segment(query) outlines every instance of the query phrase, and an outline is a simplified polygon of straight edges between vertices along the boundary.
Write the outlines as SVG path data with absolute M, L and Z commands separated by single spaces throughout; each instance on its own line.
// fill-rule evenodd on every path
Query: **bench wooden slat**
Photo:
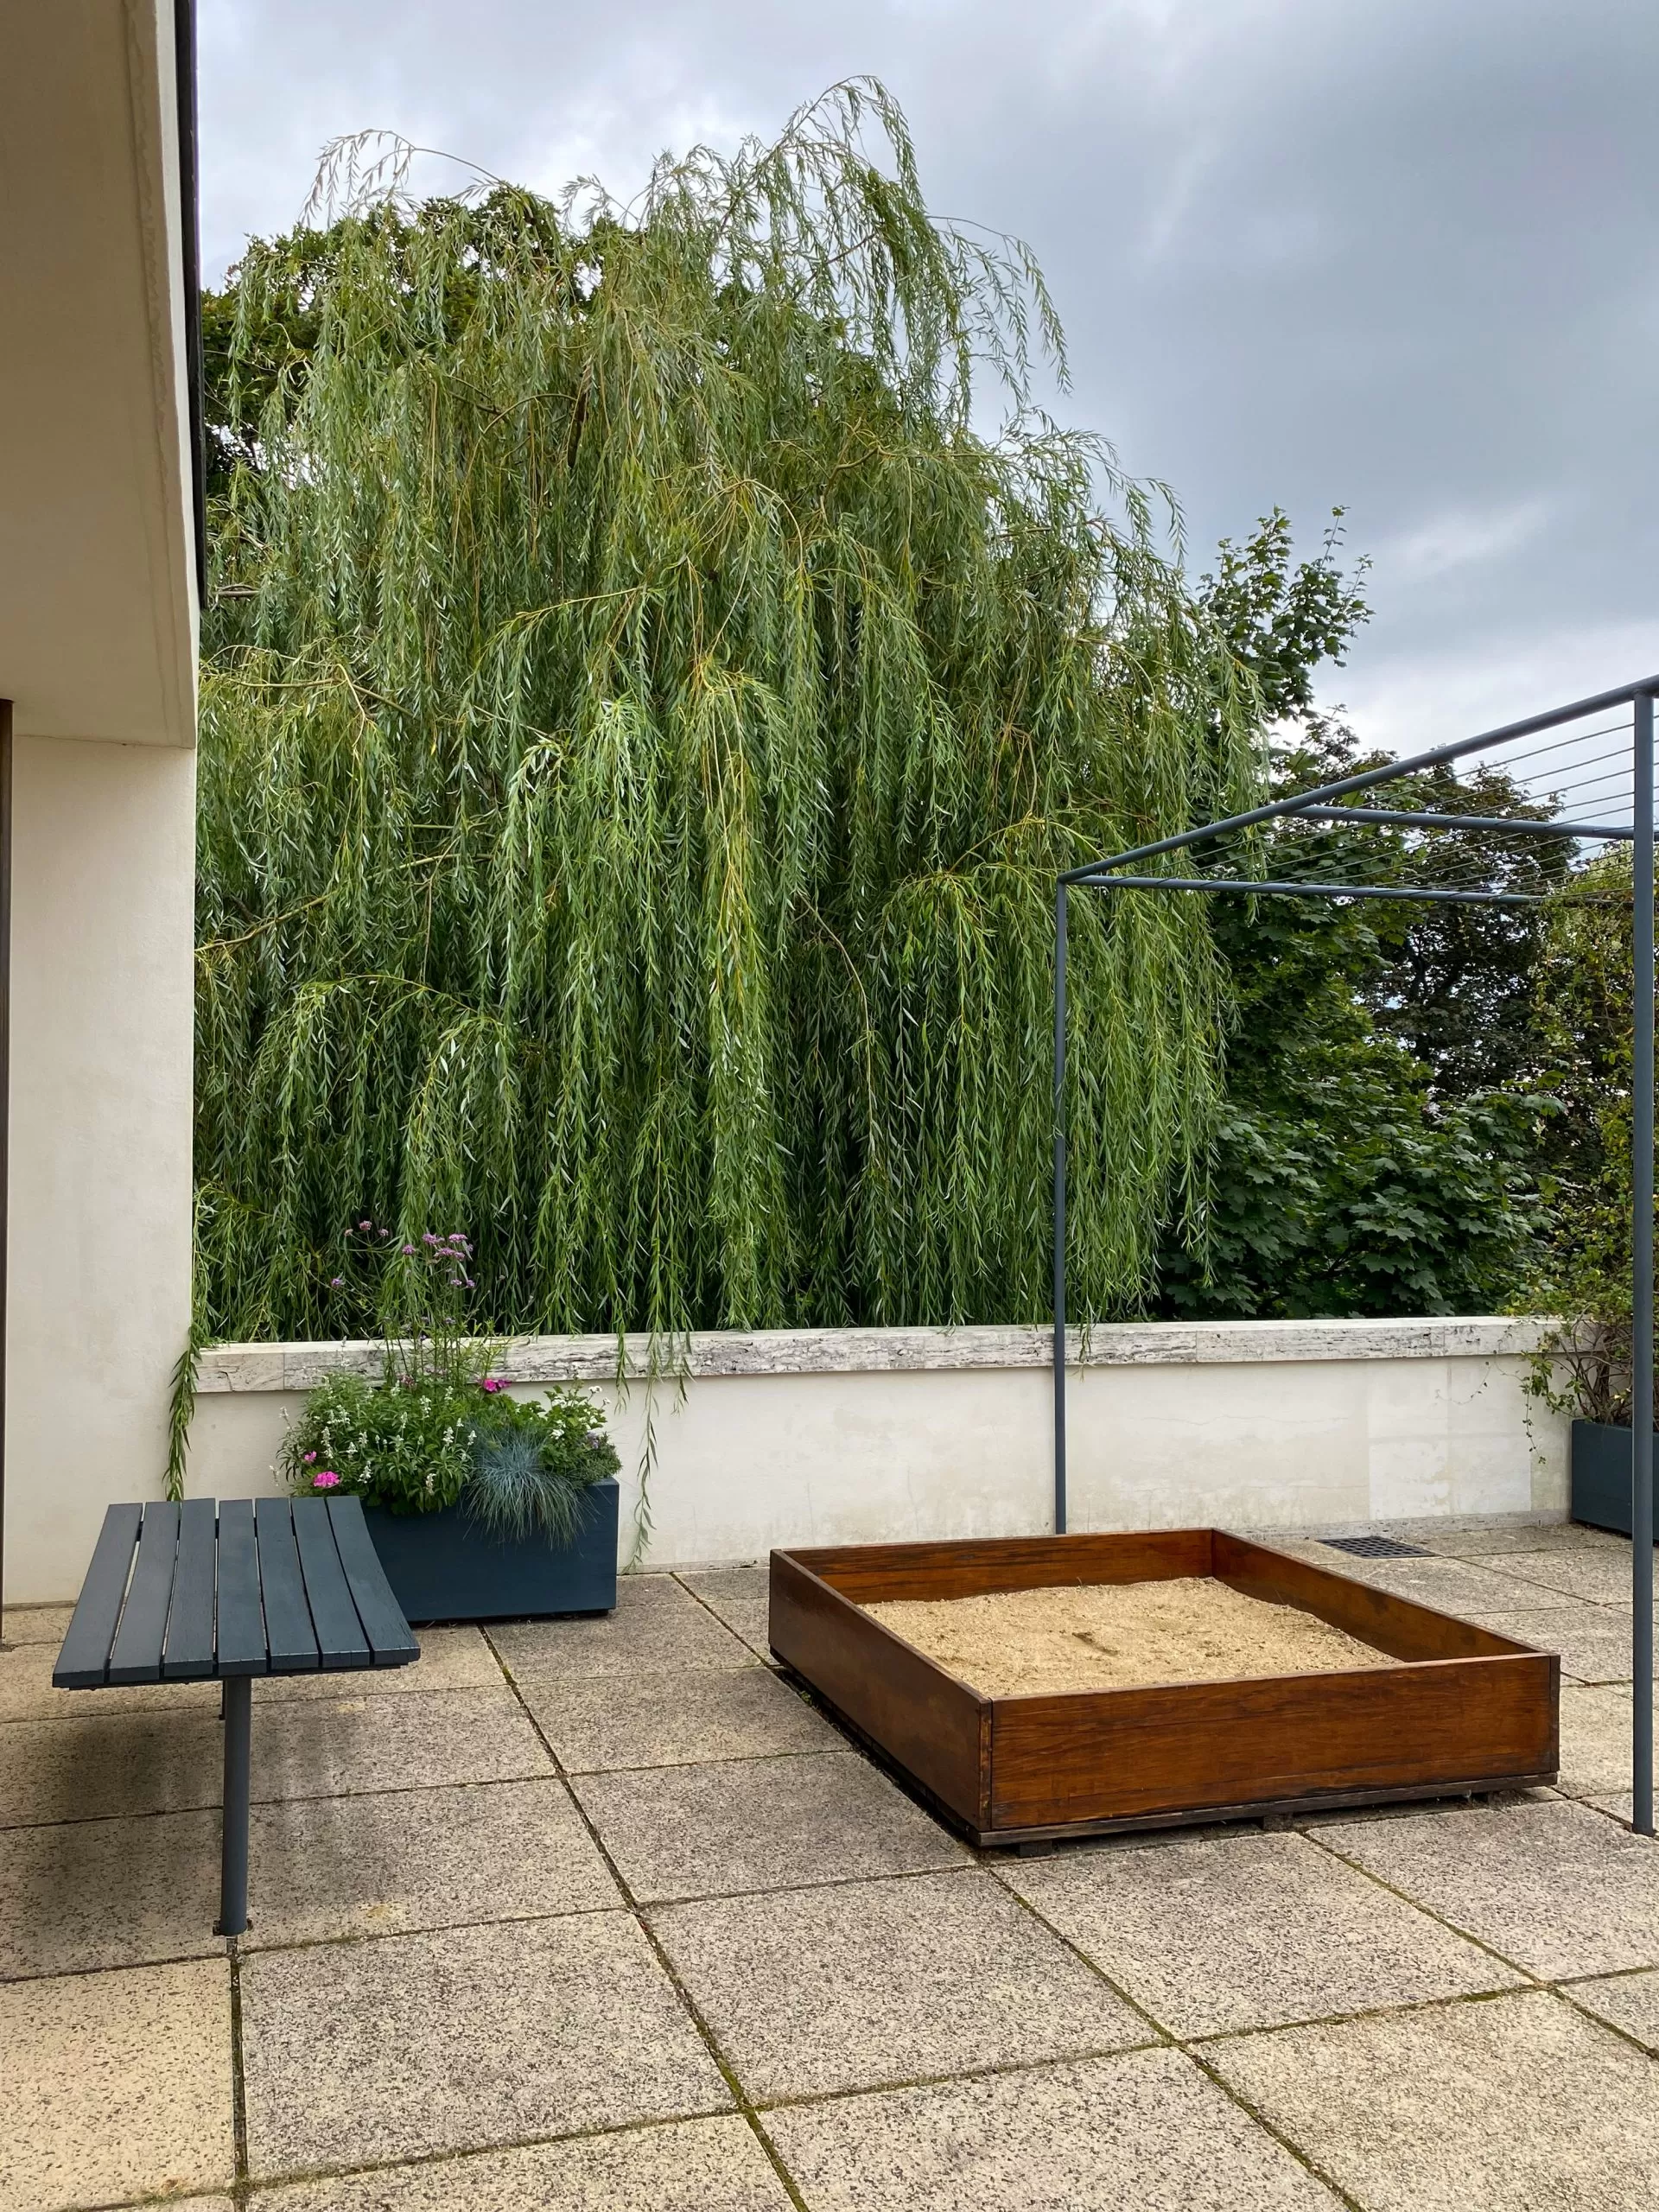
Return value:
M 316 1670 L 320 1664 L 319 1646 L 309 1609 L 293 1525 L 291 1504 L 288 1498 L 263 1497 L 256 1503 L 255 1516 L 270 1665 L 272 1672 L 302 1672 Z
M 222 1501 L 219 1506 L 217 1672 L 221 1675 L 262 1675 L 269 1671 L 268 1651 L 261 1599 L 253 1503 L 251 1500 Z
M 419 1647 L 390 1586 L 365 1521 L 360 1500 L 353 1497 L 327 1502 L 327 1510 L 339 1554 L 357 1611 L 370 1645 L 374 1667 L 405 1665 L 419 1658 Z
M 90 1688 L 104 1686 L 138 1537 L 143 1509 L 138 1504 L 117 1504 L 108 1507 L 94 1553 L 54 1670 L 54 1686 L 64 1688 Z
M 336 1546 L 325 1498 L 312 1497 L 294 1499 L 292 1508 L 293 1524 L 323 1670 L 359 1669 L 371 1664 L 370 1647 L 357 1613 Z
M 217 1509 L 213 1499 L 200 1498 L 185 1501 L 179 1509 L 178 1553 L 162 1664 L 163 1680 L 185 1680 L 211 1677 L 214 1671 Z
M 112 1685 L 160 1681 L 164 1640 L 177 1561 L 180 1507 L 171 1501 L 156 1501 L 144 1506 L 132 1577 L 111 1653 L 107 1681 Z

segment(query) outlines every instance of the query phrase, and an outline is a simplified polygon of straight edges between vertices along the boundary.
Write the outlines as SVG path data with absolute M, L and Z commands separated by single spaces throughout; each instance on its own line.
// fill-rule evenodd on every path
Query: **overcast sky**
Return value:
M 1113 439 L 1128 469 L 1168 481 L 1185 508 L 1194 559 L 1278 502 L 1312 548 L 1330 506 L 1345 505 L 1351 547 L 1372 556 L 1375 621 L 1329 687 L 1368 741 L 1410 749 L 1659 670 L 1659 454 L 1653 402 L 1659 351 L 1659 162 L 1650 112 L 1659 64 L 1656 0 L 842 0 L 812 6 L 753 0 L 617 0 L 577 8 L 535 0 L 200 0 L 203 249 L 219 273 L 246 235 L 293 222 L 328 138 L 379 125 L 542 188 L 591 170 L 626 198 L 658 149 L 774 132 L 791 108 L 845 74 L 878 74 L 910 115 L 931 205 L 1026 237 L 1043 263 L 1069 334 L 1074 383 L 1060 410 Z

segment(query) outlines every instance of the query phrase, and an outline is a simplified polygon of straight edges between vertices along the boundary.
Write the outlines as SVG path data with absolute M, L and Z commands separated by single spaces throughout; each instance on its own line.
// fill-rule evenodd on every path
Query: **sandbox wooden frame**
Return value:
M 1559 1658 L 1302 1560 L 1216 1529 L 778 1550 L 771 1554 L 769 1636 L 772 1652 L 947 1819 L 979 1847 L 1011 1846 L 1093 1834 L 1543 1785 L 1554 1781 L 1559 1762 Z M 861 1609 L 872 1600 L 947 1599 L 999 1591 L 1211 1575 L 1249 1596 L 1297 1605 L 1385 1652 L 1398 1663 L 1370 1669 L 1007 1697 L 983 1696 Z

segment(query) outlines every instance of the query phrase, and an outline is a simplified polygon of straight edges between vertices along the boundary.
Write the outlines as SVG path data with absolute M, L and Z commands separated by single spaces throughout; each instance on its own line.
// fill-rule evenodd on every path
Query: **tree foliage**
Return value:
M 1540 1078 L 1558 1108 L 1545 1173 L 1548 1223 L 1529 1288 L 1534 1309 L 1561 1317 L 1534 1376 L 1537 1392 L 1560 1408 L 1593 1420 L 1627 1425 L 1632 1418 L 1632 1219 L 1633 971 L 1631 856 L 1626 847 L 1607 853 L 1586 867 L 1574 892 L 1554 903 L 1541 952 L 1536 988 L 1545 1048 Z M 1659 1384 L 1656 1381 L 1653 1418 L 1659 1427 Z
M 1247 802 L 1259 769 L 1257 687 L 1155 536 L 1152 507 L 1097 440 L 1059 429 L 1026 405 L 1028 353 L 1060 337 L 1029 254 L 928 217 L 901 118 L 878 86 L 847 85 L 796 117 L 776 144 L 664 161 L 630 207 L 583 182 L 554 202 L 493 181 L 447 199 L 412 196 L 404 149 L 344 148 L 299 230 L 251 246 L 208 321 L 217 496 L 201 751 L 197 1150 L 204 1325 L 223 1335 L 335 1333 L 372 1322 L 325 1292 L 356 1217 L 474 1236 L 483 1325 L 493 1331 L 1036 1318 L 1047 1307 L 1048 1037 L 1055 870 Z M 1197 1207 L 1217 1096 L 1226 981 L 1196 901 L 1076 902 L 1072 1284 L 1081 1309 L 1103 1313 L 1144 1291 L 1161 1222 Z M 1000 435 L 976 429 L 988 375 L 1008 407 Z
M 1214 1132 L 1206 1238 L 1197 1251 L 1169 1239 L 1160 1266 L 1160 1308 L 1176 1315 L 1294 1318 L 1506 1310 L 1522 1295 L 1534 1265 L 1554 1106 L 1544 1073 L 1548 1055 L 1535 992 L 1548 910 L 1232 898 L 1211 900 L 1213 931 L 1228 970 L 1235 1017 L 1227 1047 L 1226 1105 Z M 1355 627 L 1366 618 L 1363 566 L 1343 572 L 1338 515 L 1313 560 L 1294 564 L 1288 522 L 1276 509 L 1242 545 L 1224 544 L 1205 599 L 1278 720 L 1271 791 L 1283 798 L 1383 760 L 1361 755 L 1350 729 L 1317 710 L 1312 677 L 1320 661 L 1340 663 Z M 1290 820 L 1261 832 L 1251 862 L 1266 877 L 1547 892 L 1565 880 L 1569 857 L 1564 844 L 1496 831 L 1408 831 Z M 1392 810 L 1540 818 L 1550 810 L 1491 766 L 1429 771 L 1369 795 Z M 1210 855 L 1226 873 L 1242 856 L 1236 849 Z

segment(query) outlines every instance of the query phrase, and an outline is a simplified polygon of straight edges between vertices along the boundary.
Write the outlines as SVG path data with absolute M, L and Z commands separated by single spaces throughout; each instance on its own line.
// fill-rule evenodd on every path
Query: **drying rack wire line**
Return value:
M 1516 830 L 1520 845 L 1539 832 L 1534 849 L 1541 861 L 1559 869 L 1531 893 L 1510 886 L 1518 901 L 1559 895 L 1586 869 L 1594 853 L 1580 849 L 1634 842 L 1635 828 L 1621 823 L 1573 823 L 1559 835 L 1556 825 L 1517 819 L 1501 823 L 1459 816 L 1403 816 L 1392 823 L 1380 809 L 1376 843 L 1358 847 L 1351 837 L 1339 850 L 1293 836 L 1281 841 L 1274 854 L 1273 880 L 1306 884 L 1311 891 L 1382 870 L 1385 856 L 1392 863 L 1384 880 L 1399 886 L 1402 899 L 1425 898 L 1438 891 L 1491 892 L 1491 863 L 1470 844 L 1470 831 L 1489 844 L 1497 830 Z M 1201 855 L 1202 876 L 1166 873 L 1150 878 L 1154 885 L 1268 881 L 1256 867 L 1257 855 L 1243 837 L 1218 842 L 1218 849 Z M 1310 827 L 1360 833 L 1370 826 L 1358 809 L 1332 823 L 1320 821 L 1320 814 L 1336 810 L 1311 810 Z M 1588 895 L 1599 899 L 1624 897 L 1620 886 L 1596 886 Z M 1120 876 L 1112 879 L 1124 888 L 1146 888 L 1144 882 Z M 1449 830 L 1466 833 L 1457 838 L 1442 834 Z
M 1490 764 L 1510 774 L 1529 769 L 1534 762 L 1589 744 L 1603 737 L 1618 736 L 1625 743 L 1602 754 L 1589 756 L 1592 760 L 1617 757 L 1627 757 L 1626 750 L 1630 736 L 1630 721 L 1625 717 L 1616 721 L 1601 724 L 1592 729 L 1579 730 L 1569 736 L 1552 741 L 1549 744 L 1525 749 L 1517 753 L 1498 753 Z M 1535 773 L 1547 776 L 1554 771 L 1537 770 Z
M 1243 855 L 1222 855 L 1197 870 L 1178 875 L 1173 871 L 1134 881 L 1126 876 L 1112 880 L 1126 887 L 1210 881 L 1266 882 L 1306 886 L 1313 893 L 1326 886 L 1373 881 L 1397 887 L 1403 900 L 1431 899 L 1440 893 L 1503 893 L 1522 903 L 1534 903 L 1565 892 L 1590 866 L 1589 856 L 1564 855 L 1556 874 L 1494 885 L 1491 867 L 1459 855 L 1450 859 L 1418 849 L 1322 853 L 1279 850 L 1270 873 L 1243 864 Z M 1587 896 L 1623 899 L 1626 894 L 1621 883 L 1588 886 Z M 1623 830 L 1602 834 L 1605 843 L 1632 844 L 1635 832 Z
M 1490 765 L 1513 774 L 1548 756 L 1582 746 L 1605 736 L 1618 736 L 1625 741 L 1625 744 L 1590 758 L 1593 761 L 1614 758 L 1626 758 L 1630 732 L 1630 720 L 1622 718 L 1618 721 L 1602 724 L 1595 728 L 1574 732 L 1572 735 L 1517 753 L 1499 754 Z M 1549 774 L 1554 771 L 1538 771 L 1539 774 Z M 1568 762 L 1567 766 L 1585 765 L 1580 762 Z
M 1604 693 L 1406 758 L 1390 761 L 1311 789 L 1287 799 L 1268 802 L 1244 811 L 1066 871 L 1057 880 L 1063 887 L 1078 883 L 1126 865 L 1274 819 L 1295 816 L 1306 808 L 1450 763 L 1521 737 L 1549 729 L 1659 691 L 1659 675 L 1637 686 Z
M 1568 796 L 1592 791 L 1628 791 L 1631 789 L 1626 772 L 1609 771 L 1602 774 L 1563 783 L 1550 792 L 1549 797 L 1559 801 Z
M 1053 1279 L 1054 1526 L 1058 1534 L 1067 1526 L 1066 1173 L 1067 934 L 1072 893 L 1208 893 L 1412 901 L 1419 904 L 1530 906 L 1552 894 L 1481 892 L 1444 886 L 1146 873 L 1144 864 L 1199 846 L 1213 846 L 1263 823 L 1316 818 L 1338 801 L 1618 708 L 1627 708 L 1631 758 L 1632 827 L 1577 823 L 1573 833 L 1585 842 L 1630 842 L 1632 854 L 1633 966 L 1632 1140 L 1632 1825 L 1638 1834 L 1654 1834 L 1654 1429 L 1650 1414 L 1654 1382 L 1655 913 L 1654 703 L 1659 686 L 1658 674 L 1406 759 L 1399 760 L 1072 868 L 1056 876 L 1053 1035 Z M 1470 817 L 1448 813 L 1433 831 L 1471 831 Z

